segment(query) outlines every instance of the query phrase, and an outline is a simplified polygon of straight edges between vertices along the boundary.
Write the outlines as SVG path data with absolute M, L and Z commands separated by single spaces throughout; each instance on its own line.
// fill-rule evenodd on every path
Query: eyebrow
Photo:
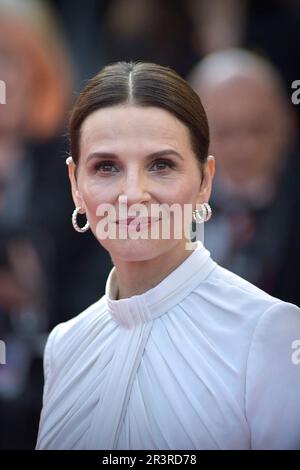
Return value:
M 182 160 L 183 160 L 183 158 L 181 154 L 176 151 L 172 149 L 167 149 L 159 151 L 147 155 L 145 158 L 148 159 L 156 157 L 161 157 L 169 155 L 173 155 L 176 156 Z M 88 156 L 86 162 L 87 163 L 92 159 L 105 158 L 118 159 L 118 157 L 116 154 L 108 152 L 94 152 L 89 155 Z

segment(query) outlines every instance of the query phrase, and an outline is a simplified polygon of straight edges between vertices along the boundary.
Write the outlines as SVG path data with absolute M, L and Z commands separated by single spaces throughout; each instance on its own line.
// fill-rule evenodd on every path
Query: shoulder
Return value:
M 234 347 L 239 345 L 235 352 L 245 351 L 245 368 L 243 374 L 245 379 L 244 398 L 245 411 L 251 434 L 251 449 L 300 449 L 300 399 L 300 310 L 297 306 L 273 297 L 240 277 L 217 265 L 217 267 L 206 280 L 205 294 L 214 306 L 222 309 L 222 319 L 225 325 L 230 325 L 230 334 L 236 334 L 236 340 L 232 341 Z M 246 329 L 241 329 L 242 324 Z M 234 325 L 238 327 L 235 331 Z
M 250 425 L 252 438 L 252 449 L 300 449 L 300 402 L 299 398 L 300 394 L 300 310 L 296 305 L 279 301 L 267 309 L 259 319 L 253 334 L 248 357 L 246 372 L 245 403 L 247 418 Z
M 293 349 L 300 341 L 300 308 L 293 304 L 278 300 L 267 308 L 259 318 L 254 329 L 249 353 L 248 368 L 248 375 L 251 375 L 251 367 L 254 366 L 256 375 L 260 362 L 266 366 L 269 362 L 269 366 L 276 360 L 277 366 L 284 365 L 284 369 L 287 370 L 288 366 L 293 365 L 292 357 L 293 355 Z
M 201 316 L 205 316 L 206 321 L 213 326 L 213 331 L 217 331 L 221 328 L 226 330 L 229 335 L 237 335 L 237 342 L 240 338 L 245 355 L 249 349 L 255 333 L 263 332 L 265 328 L 271 328 L 274 332 L 276 328 L 292 329 L 292 324 L 285 323 L 286 319 L 291 316 L 297 324 L 300 318 L 300 310 L 297 306 L 283 301 L 268 294 L 244 279 L 233 273 L 217 265 L 216 267 L 202 283 L 201 281 L 193 293 L 195 310 L 201 310 Z
M 263 300 L 268 300 L 270 301 L 275 298 L 270 295 L 245 279 L 234 273 L 226 269 L 219 265 L 217 267 L 213 272 L 212 277 L 215 281 L 220 283 L 220 285 L 227 286 L 227 288 L 238 292 L 242 295 L 246 295 L 253 298 L 259 298 Z
M 284 308 L 285 302 L 268 294 L 264 291 L 237 275 L 218 265 L 207 278 L 205 284 L 205 289 L 211 294 L 212 302 L 215 297 L 215 302 L 223 306 L 228 311 L 234 311 L 246 315 L 253 315 L 257 320 L 270 308 L 274 305 L 278 305 L 280 311 L 280 304 Z
M 214 272 L 215 281 L 219 286 L 224 288 L 232 299 L 234 301 L 241 305 L 247 305 L 252 306 L 257 313 L 257 321 L 265 322 L 272 321 L 275 323 L 281 320 L 283 315 L 292 315 L 299 322 L 300 308 L 295 305 L 272 296 L 239 276 L 219 266 Z
M 107 310 L 104 295 L 102 298 L 88 307 L 82 312 L 76 316 L 65 322 L 59 324 L 54 327 L 49 336 L 50 340 L 53 337 L 59 338 L 66 335 L 73 334 L 82 329 L 82 327 L 86 326 L 93 323 L 95 321 L 99 321 L 105 317 Z
M 61 359 L 73 349 L 77 347 L 80 342 L 91 335 L 96 325 L 98 330 L 104 327 L 105 324 L 109 322 L 110 318 L 107 312 L 105 298 L 104 296 L 99 300 L 91 305 L 81 313 L 67 321 L 56 325 L 50 333 L 47 339 L 44 352 L 44 363 L 45 375 L 47 376 L 49 372 L 50 366 L 53 362 L 55 356 Z

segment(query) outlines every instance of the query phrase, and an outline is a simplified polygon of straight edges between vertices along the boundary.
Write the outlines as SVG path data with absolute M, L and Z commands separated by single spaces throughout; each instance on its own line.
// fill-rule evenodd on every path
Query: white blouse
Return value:
M 300 339 L 300 308 L 270 296 L 244 280 L 216 264 L 199 240 L 188 258 L 156 286 L 143 294 L 116 301 L 117 288 L 115 267 L 109 274 L 105 295 L 77 317 L 56 326 L 49 336 L 44 355 L 45 383 L 37 449 L 186 449 L 300 449 L 300 365 L 296 359 L 295 341 Z

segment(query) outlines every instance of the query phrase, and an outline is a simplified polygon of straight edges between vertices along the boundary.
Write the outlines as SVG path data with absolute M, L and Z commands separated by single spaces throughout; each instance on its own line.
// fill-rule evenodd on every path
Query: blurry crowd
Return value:
M 42 357 L 47 335 L 53 326 L 76 315 L 103 295 L 111 260 L 89 232 L 83 235 L 76 233 L 70 224 L 73 207 L 65 163 L 68 150 L 67 126 L 68 114 L 76 94 L 90 77 L 106 64 L 119 60 L 138 60 L 151 61 L 172 67 L 189 81 L 201 98 L 207 111 L 211 132 L 210 153 L 216 157 L 216 171 L 211 202 L 213 216 L 205 228 L 205 245 L 215 260 L 276 297 L 300 305 L 299 273 L 300 251 L 298 244 L 300 237 L 300 157 L 299 153 L 300 107 L 293 105 L 291 83 L 300 78 L 299 42 L 300 38 L 300 3 L 296 0 L 76 0 L 0 0 L 0 78 L 6 85 L 6 104 L 0 104 L 0 339 L 6 343 L 6 364 L 0 364 L 0 449 L 34 449 L 41 406 L 43 382 Z

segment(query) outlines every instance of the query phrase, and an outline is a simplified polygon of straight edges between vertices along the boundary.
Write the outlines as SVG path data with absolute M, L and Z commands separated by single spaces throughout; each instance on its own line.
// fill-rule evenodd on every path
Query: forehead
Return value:
M 152 107 L 143 107 L 128 105 L 124 106 L 114 106 L 105 108 L 95 111 L 86 118 L 81 127 L 81 153 L 86 153 L 109 145 L 111 151 L 124 151 L 124 148 L 137 149 L 142 146 L 146 149 L 153 149 L 163 145 L 168 145 L 179 150 L 185 150 L 191 147 L 189 131 L 187 127 L 171 113 L 163 109 Z

